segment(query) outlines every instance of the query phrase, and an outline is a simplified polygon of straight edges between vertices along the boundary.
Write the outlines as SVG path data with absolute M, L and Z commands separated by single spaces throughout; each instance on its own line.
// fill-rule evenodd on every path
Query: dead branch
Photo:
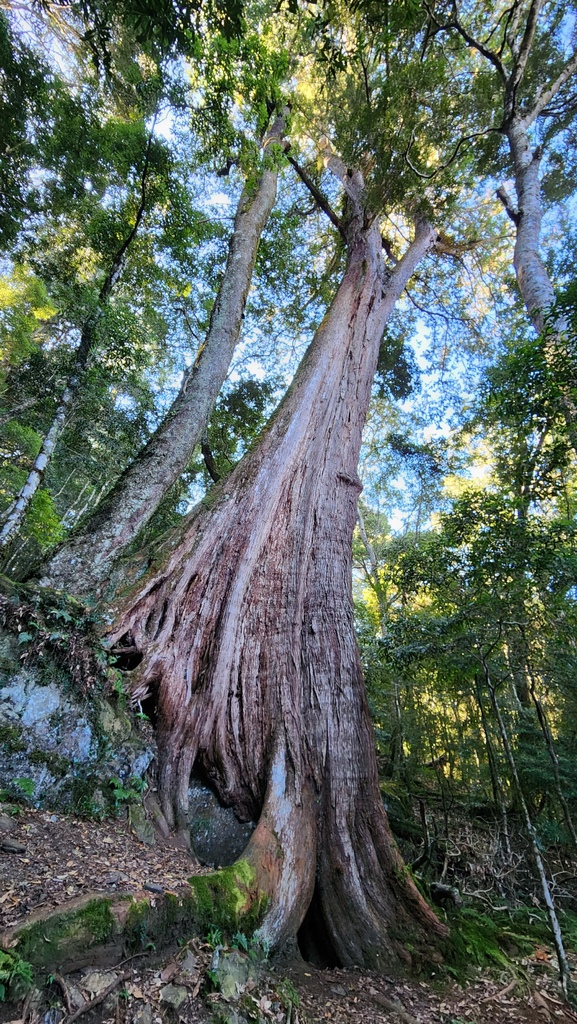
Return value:
M 417 1019 L 407 1011 L 398 1000 L 392 1000 L 382 994 L 377 992 L 372 995 L 373 1000 L 389 1011 L 396 1014 L 407 1024 L 418 1024 Z
M 120 975 L 101 993 L 90 1000 L 72 1014 L 66 1019 L 65 1024 L 71 1024 L 87 1012 L 104 1001 L 107 996 L 120 984 L 124 981 L 128 979 L 129 975 L 127 972 Z

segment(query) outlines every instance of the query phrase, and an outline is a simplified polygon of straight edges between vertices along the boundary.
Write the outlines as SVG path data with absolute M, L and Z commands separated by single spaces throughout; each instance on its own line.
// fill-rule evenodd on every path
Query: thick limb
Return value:
M 225 270 L 211 316 L 208 332 L 198 358 L 166 417 L 144 447 L 81 529 L 59 549 L 45 568 L 42 583 L 93 599 L 107 582 L 115 561 L 149 521 L 167 492 L 188 464 L 205 428 L 227 373 L 238 340 L 260 239 L 276 199 L 278 171 L 264 167 L 255 190 L 247 186 L 240 197 Z M 264 143 L 280 142 L 284 128 L 283 117 L 278 117 Z

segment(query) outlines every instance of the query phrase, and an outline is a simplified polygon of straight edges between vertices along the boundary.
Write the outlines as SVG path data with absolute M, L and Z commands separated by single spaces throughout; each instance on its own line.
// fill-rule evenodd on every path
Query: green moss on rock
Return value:
M 60 914 L 56 913 L 45 919 L 34 923 L 22 929 L 17 936 L 17 951 L 19 956 L 28 961 L 38 970 L 46 970 L 58 966 L 77 955 L 79 949 L 87 949 L 107 942 L 112 937 L 116 927 L 115 919 L 111 911 L 109 898 L 93 899 L 83 907 Z
M 167 892 L 163 897 L 153 903 L 147 899 L 131 900 L 129 911 L 124 930 L 126 946 L 131 950 L 145 949 L 151 947 L 160 948 L 175 941 L 176 938 L 182 939 L 196 933 L 198 929 L 196 908 L 192 896 L 179 897 Z
M 442 948 L 443 958 L 447 972 L 460 980 L 466 980 L 475 967 L 487 968 L 496 967 L 511 970 L 512 962 L 502 948 L 502 929 L 498 922 L 468 907 L 450 916 L 450 936 Z
M 70 761 L 67 759 L 55 753 L 36 749 L 27 752 L 27 760 L 33 765 L 40 766 L 45 766 L 55 778 L 65 778 L 70 770 Z
M 23 739 L 21 731 L 17 726 L 3 723 L 0 727 L 0 747 L 8 754 L 22 752 L 26 750 L 26 744 Z

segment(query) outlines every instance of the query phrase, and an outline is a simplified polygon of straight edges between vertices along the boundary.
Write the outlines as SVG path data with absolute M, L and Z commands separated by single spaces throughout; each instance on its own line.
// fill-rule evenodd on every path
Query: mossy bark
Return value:
M 0 946 L 13 949 L 37 971 L 47 972 L 58 969 L 70 971 L 94 964 L 102 965 L 115 962 L 121 956 L 124 946 L 124 931 L 129 909 L 129 899 L 111 899 L 100 894 L 88 894 L 69 902 L 61 908 L 40 911 L 0 935 Z
M 151 945 L 157 949 L 173 944 L 178 937 L 194 934 L 201 930 L 198 905 L 192 893 L 180 897 L 169 893 L 153 898 L 132 898 L 128 895 L 112 898 L 95 893 L 76 898 L 57 908 L 44 909 L 30 916 L 24 921 L 0 934 L 0 948 L 13 950 L 23 959 L 29 962 L 38 976 L 56 970 L 71 972 L 89 966 L 113 966 L 128 953 L 137 950 L 144 950 Z

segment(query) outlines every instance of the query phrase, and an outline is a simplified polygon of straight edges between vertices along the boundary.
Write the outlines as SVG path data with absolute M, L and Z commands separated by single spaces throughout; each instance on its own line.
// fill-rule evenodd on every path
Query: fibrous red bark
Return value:
M 379 228 L 362 207 L 362 178 L 356 173 L 342 176 L 348 195 L 348 263 L 342 282 L 288 393 L 258 447 L 211 493 L 209 504 L 192 512 L 179 531 L 170 535 L 155 556 L 162 568 L 152 569 L 116 607 L 117 624 L 109 638 L 115 644 L 124 636 L 144 655 L 134 693 L 142 698 L 154 691 L 157 700 L 160 783 L 163 810 L 172 825 L 185 828 L 190 770 L 196 763 L 212 781 L 222 799 L 242 817 L 259 820 L 245 854 L 269 900 L 261 932 L 275 947 L 296 934 L 315 892 L 337 959 L 344 964 L 388 964 L 403 957 L 403 936 L 410 932 L 415 945 L 445 931 L 410 880 L 392 839 L 379 791 L 373 739 L 353 625 L 351 582 L 351 544 L 359 490 L 357 461 L 380 341 L 387 318 L 419 260 L 433 244 L 434 233 L 429 224 L 419 223 L 414 241 L 391 273 L 385 272 Z

